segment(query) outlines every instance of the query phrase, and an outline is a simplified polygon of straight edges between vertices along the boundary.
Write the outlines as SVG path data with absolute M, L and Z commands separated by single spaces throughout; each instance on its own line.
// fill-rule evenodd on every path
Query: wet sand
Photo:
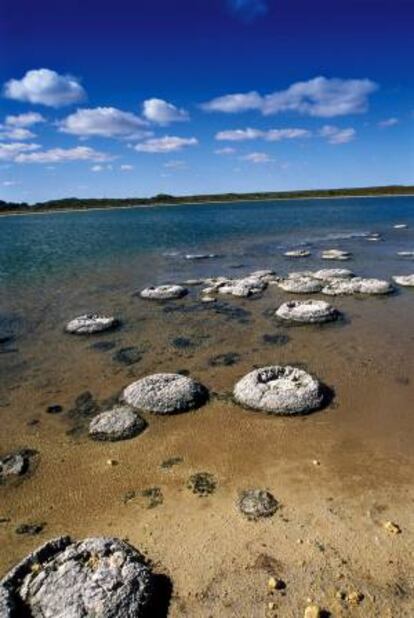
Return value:
M 107 273 L 80 274 L 77 285 L 68 282 L 26 293 L 8 303 L 30 318 L 23 326 L 17 353 L 2 354 L 1 422 L 1 454 L 24 447 L 38 450 L 29 476 L 0 487 L 0 575 L 46 539 L 67 533 L 75 537 L 108 535 L 126 538 L 153 562 L 155 570 L 170 577 L 173 585 L 169 616 L 268 616 L 301 617 L 309 598 L 335 616 L 408 617 L 414 615 L 413 549 L 413 442 L 414 294 L 408 288 L 386 298 L 336 298 L 331 300 L 347 317 L 342 323 L 319 326 L 282 327 L 270 313 L 291 296 L 271 285 L 259 299 L 224 298 L 209 306 L 198 303 L 196 287 L 182 300 L 158 304 L 130 295 L 149 265 L 142 261 L 138 278 L 119 267 L 112 278 Z M 156 371 L 186 371 L 210 389 L 211 401 L 198 411 L 167 418 L 144 414 L 150 427 L 136 439 L 114 443 L 93 443 L 86 434 L 90 417 L 71 413 L 77 395 L 89 390 L 100 407 L 134 379 Z M 302 418 L 278 418 L 242 409 L 230 399 L 234 382 L 254 367 L 277 363 L 300 364 L 336 391 L 328 408 Z M 121 316 L 124 325 L 119 331 L 90 338 L 68 336 L 61 331 L 67 319 L 93 307 Z M 239 491 L 256 487 L 269 489 L 281 504 L 276 514 L 268 520 L 250 523 L 235 508 Z M 210 472 L 218 482 L 215 492 L 203 498 L 187 489 L 188 477 L 197 472 Z M 142 359 L 128 367 L 112 358 L 119 349 L 136 345 Z M 35 536 L 15 534 L 19 523 L 46 522 L 43 531 Z M 166 276 L 163 259 L 151 261 L 151 280 Z M 97 341 L 114 342 L 115 348 L 103 352 L 90 346 Z M 382 524 L 390 520 L 401 526 L 401 534 L 391 535 Z M 271 575 L 287 584 L 283 590 L 268 590 Z M 217 365 L 217 355 L 235 354 L 233 365 Z M 309 267 L 306 260 L 288 264 L 290 271 Z M 155 504 L 140 492 L 157 487 Z M 58 403 L 64 412 L 47 415 L 46 407 Z M 356 605 L 346 598 L 353 591 L 364 596 Z M 160 465 L 171 457 L 179 460 L 171 468 Z M 201 267 L 215 273 L 212 263 Z

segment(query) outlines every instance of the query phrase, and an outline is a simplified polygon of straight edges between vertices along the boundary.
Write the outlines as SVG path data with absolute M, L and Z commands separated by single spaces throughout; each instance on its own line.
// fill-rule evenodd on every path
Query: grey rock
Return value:
M 110 441 L 114 441 L 132 438 L 143 432 L 147 425 L 145 421 L 127 406 L 119 406 L 99 414 L 91 421 L 89 428 L 89 435 L 93 440 Z
M 322 283 L 316 279 L 312 276 L 302 275 L 304 276 L 290 276 L 278 282 L 278 286 L 283 290 L 287 292 L 304 294 L 311 293 L 317 293 L 321 291 L 322 287 Z
M 114 538 L 96 537 L 73 543 L 69 537 L 61 537 L 47 543 L 31 554 L 9 573 L 0 584 L 6 592 L 6 611 L 9 604 L 11 610 L 3 616 L 19 618 L 23 611 L 34 618 L 89 618 L 93 616 L 97 618 L 138 618 L 144 616 L 151 596 L 151 572 L 140 553 L 125 542 Z M 14 611 L 13 602 L 22 609 Z
M 283 304 L 276 311 L 275 315 L 281 319 L 288 321 L 303 323 L 322 323 L 337 320 L 339 313 L 336 309 L 326 302 L 321 300 L 306 300 L 304 301 L 290 301 Z
M 260 489 L 253 489 L 242 492 L 239 498 L 238 507 L 243 514 L 250 520 L 255 520 L 266 517 L 272 516 L 276 511 L 278 507 L 278 502 L 270 492 Z
M 186 376 L 170 373 L 160 373 L 147 376 L 131 384 L 123 391 L 122 398 L 124 401 L 135 408 L 159 414 L 171 414 L 178 413 L 197 408 L 204 404 L 208 397 L 208 392 L 205 387 Z
M 86 314 L 76 317 L 67 324 L 65 329 L 68 333 L 80 335 L 87 335 L 105 331 L 113 328 L 118 325 L 118 321 L 115 317 L 94 313 Z
M 5 480 L 9 478 L 16 477 L 22 475 L 27 470 L 29 463 L 29 459 L 23 453 L 18 452 L 7 455 L 0 460 L 0 480 Z
M 234 394 L 235 400 L 246 407 L 274 414 L 296 414 L 305 413 L 319 408 L 323 402 L 324 397 L 321 385 L 316 379 L 302 369 L 287 365 L 285 366 L 274 365 L 254 370 L 238 381 L 234 388 Z
M 8 589 L 0 585 L 0 618 L 18 618 L 17 609 L 11 593 L 10 593 Z
M 158 300 L 169 300 L 182 298 L 184 296 L 189 292 L 185 287 L 178 285 L 161 285 L 159 286 L 152 286 L 144 289 L 140 292 L 140 296 L 145 299 Z
M 413 287 L 414 285 L 414 273 L 409 275 L 393 276 L 392 278 L 398 285 L 408 287 Z
M 371 278 L 354 277 L 350 279 L 333 279 L 326 284 L 322 289 L 322 293 L 328 295 L 350 295 L 354 294 L 373 295 L 382 295 L 391 293 L 393 290 L 393 286 L 387 281 Z

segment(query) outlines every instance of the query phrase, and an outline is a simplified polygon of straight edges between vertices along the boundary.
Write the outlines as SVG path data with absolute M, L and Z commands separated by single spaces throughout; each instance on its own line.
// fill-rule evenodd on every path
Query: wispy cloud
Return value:
M 79 161 L 91 161 L 102 162 L 111 160 L 114 158 L 107 154 L 88 147 L 78 146 L 79 147 L 64 149 L 66 148 L 56 148 L 42 151 L 30 152 L 23 152 L 15 157 L 14 161 L 18 163 L 55 163 Z
M 310 80 L 294 83 L 285 90 L 276 91 L 263 96 L 255 91 L 226 95 L 214 99 L 202 105 L 203 109 L 207 111 L 216 111 L 228 113 L 234 113 L 252 110 L 260 111 L 264 115 L 270 115 L 285 112 L 293 112 L 316 117 L 332 117 L 366 112 L 368 108 L 369 96 L 378 88 L 377 84 L 369 79 L 349 79 L 327 78 L 320 76 Z
M 223 147 L 225 148 L 216 149 L 214 152 L 215 154 L 220 155 L 230 155 L 235 153 L 236 151 L 236 149 L 232 147 Z
M 42 123 L 46 121 L 44 117 L 40 113 L 34 112 L 30 112 L 17 115 L 8 115 L 5 120 L 5 125 L 12 127 L 21 127 L 25 128 L 33 125 L 38 123 Z
M 273 160 L 267 153 L 261 152 L 253 152 L 248 154 L 241 157 L 241 159 L 255 164 L 265 163 L 269 163 Z
M 189 115 L 187 111 L 172 104 L 162 99 L 154 98 L 144 100 L 143 107 L 143 116 L 150 121 L 162 125 L 167 125 L 173 122 L 189 121 Z
M 381 128 L 386 128 L 394 126 L 398 124 L 399 124 L 399 119 L 395 117 L 390 117 L 379 122 L 378 125 Z
M 290 128 L 265 130 L 250 128 L 244 128 L 246 129 L 224 130 L 219 132 L 215 135 L 215 139 L 219 141 L 243 141 L 248 140 L 263 139 L 267 141 L 279 141 L 289 139 L 294 139 L 310 137 L 312 132 L 310 130 L 298 128 Z
M 14 161 L 17 156 L 22 153 L 32 152 L 41 148 L 40 144 L 33 143 L 29 143 L 15 142 L 13 143 L 0 143 L 0 161 Z
M 325 137 L 330 144 L 342 144 L 347 143 L 353 140 L 356 136 L 356 130 L 353 128 L 346 128 L 342 129 L 335 126 L 330 125 L 326 125 L 320 129 L 319 134 L 321 137 Z
M 120 170 L 123 171 L 132 171 L 134 168 L 134 166 L 129 164 L 124 164 L 120 165 Z
M 181 150 L 185 147 L 198 144 L 198 140 L 194 137 L 189 138 L 185 138 L 174 136 L 163 136 L 165 137 L 149 139 L 142 143 L 136 145 L 135 148 L 138 152 L 155 153 L 168 153 Z
M 232 13 L 240 17 L 244 20 L 249 21 L 266 14 L 268 10 L 268 0 L 227 0 L 227 4 Z
M 187 169 L 187 165 L 185 161 L 181 160 L 172 160 L 165 163 L 164 162 L 164 167 L 171 170 L 176 170 L 178 171 Z
M 12 127 L 5 125 L 0 125 L 0 139 L 6 139 L 14 141 L 19 141 L 36 138 L 36 136 L 33 132 L 25 128 L 21 127 Z
M 4 94 L 7 98 L 36 104 L 42 104 L 46 106 L 57 107 L 65 106 L 81 101 L 86 97 L 86 93 L 77 79 L 69 75 L 61 75 L 54 71 L 46 68 L 42 68 L 35 70 L 30 70 L 20 79 L 12 79 L 6 82 L 4 86 Z

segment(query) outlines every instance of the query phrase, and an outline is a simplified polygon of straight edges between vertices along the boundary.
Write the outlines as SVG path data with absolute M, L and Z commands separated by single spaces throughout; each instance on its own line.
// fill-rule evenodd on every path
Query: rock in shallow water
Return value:
M 333 249 L 327 249 L 329 250 L 324 250 L 321 255 L 321 258 L 327 260 L 337 260 L 342 261 L 349 260 L 351 256 L 352 255 L 348 252 L 343 250 Z
M 322 290 L 322 294 L 333 295 L 350 295 L 355 294 L 378 295 L 388 294 L 392 292 L 394 288 L 389 282 L 373 278 L 367 278 L 356 277 L 349 279 L 331 279 Z
M 70 321 L 66 326 L 66 332 L 79 335 L 87 335 L 105 331 L 116 327 L 119 323 L 115 317 L 94 313 L 90 313 L 79 316 Z
M 144 289 L 140 292 L 140 296 L 145 299 L 158 300 L 166 300 L 177 299 L 181 298 L 187 294 L 188 290 L 182 286 L 178 285 L 163 285 L 159 286 L 152 286 Z
M 335 268 L 330 269 L 321 269 L 313 273 L 313 277 L 319 280 L 326 281 L 333 279 L 346 279 L 351 278 L 355 276 L 353 272 L 347 269 Z
M 287 292 L 307 294 L 308 293 L 317 293 L 321 291 L 323 283 L 312 276 L 302 275 L 304 276 L 290 276 L 287 278 L 280 281 L 278 285 L 281 289 Z
M 309 374 L 302 369 L 288 365 L 284 366 L 275 365 L 254 370 L 242 378 L 234 387 L 234 394 L 235 400 L 246 407 L 276 415 L 278 414 L 285 415 L 305 413 L 320 408 L 324 400 L 323 390 L 321 384 Z
M 93 616 L 103 618 L 139 618 L 144 616 L 151 597 L 151 572 L 140 553 L 128 544 L 118 539 L 99 537 L 73 543 L 69 537 L 61 537 L 48 542 L 39 548 L 20 563 L 0 582 L 0 617 L 5 618 L 17 618 L 28 615 L 34 618 L 85 618 Z
M 238 502 L 238 506 L 241 512 L 250 520 L 256 520 L 265 517 L 272 516 L 276 511 L 278 507 L 278 502 L 271 493 L 265 490 L 257 489 L 253 489 L 242 492 Z
M 183 412 L 197 408 L 204 404 L 208 397 L 208 391 L 204 386 L 196 382 L 190 378 L 179 374 L 167 373 L 160 373 L 147 376 L 131 384 L 123 391 L 122 398 L 124 401 L 135 408 L 159 414 L 171 414 Z
M 93 440 L 108 441 L 114 441 L 128 439 L 136 436 L 143 432 L 147 425 L 145 421 L 127 406 L 119 406 L 98 415 L 91 421 L 89 428 L 89 435 Z
M 285 252 L 284 254 L 286 257 L 301 258 L 307 257 L 311 255 L 310 251 L 304 249 L 301 249 L 297 250 L 290 250 Z
M 301 323 L 322 323 L 336 320 L 339 316 L 339 312 L 333 307 L 326 302 L 321 300 L 308 300 L 304 301 L 290 301 L 283 304 L 276 311 L 275 315 L 283 320 Z
M 398 285 L 408 287 L 413 287 L 414 285 L 414 273 L 409 275 L 393 276 L 392 278 Z

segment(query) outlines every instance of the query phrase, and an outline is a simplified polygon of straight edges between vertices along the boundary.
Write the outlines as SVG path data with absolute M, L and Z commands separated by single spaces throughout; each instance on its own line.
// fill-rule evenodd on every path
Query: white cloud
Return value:
M 181 160 L 172 160 L 165 163 L 164 162 L 164 167 L 168 169 L 177 170 L 183 170 L 187 168 L 185 161 Z
M 19 183 L 18 181 L 10 180 L 5 180 L 7 181 L 3 181 L 2 184 L 5 187 L 9 187 L 18 185 Z
M 385 128 L 394 126 L 398 124 L 399 123 L 399 119 L 395 117 L 391 117 L 387 119 L 385 119 L 383 120 L 378 123 L 378 126 L 381 128 Z
M 221 148 L 214 151 L 215 154 L 222 155 L 230 155 L 235 153 L 236 151 L 236 149 L 231 147 L 223 147 L 225 148 Z
M 270 115 L 285 112 L 293 112 L 318 117 L 331 117 L 364 112 L 368 110 L 368 98 L 378 87 L 376 83 L 368 79 L 349 79 L 327 78 L 320 76 L 310 80 L 294 83 L 285 90 L 278 91 L 262 96 L 254 91 L 243 94 L 232 94 L 216 98 L 201 106 L 206 110 L 233 113 L 251 110 L 258 110 L 264 115 Z
M 342 144 L 347 143 L 351 141 L 355 138 L 356 134 L 356 130 L 353 128 L 349 128 L 341 129 L 335 126 L 329 125 L 325 125 L 319 132 L 319 136 L 325 137 L 330 144 Z
M 168 125 L 169 123 L 189 120 L 189 115 L 187 111 L 181 108 L 178 108 L 172 104 L 164 100 L 156 98 L 150 98 L 152 99 L 145 100 L 143 104 L 143 116 L 150 121 L 162 125 Z
M 198 140 L 194 137 L 189 138 L 185 138 L 174 136 L 163 136 L 165 137 L 149 139 L 142 143 L 135 146 L 135 150 L 140 152 L 155 153 L 167 153 L 181 150 L 184 147 L 198 144 Z
M 267 141 L 279 141 L 285 139 L 292 139 L 308 137 L 312 134 L 310 131 L 306 129 L 293 128 L 262 130 L 250 128 L 245 129 L 227 130 L 218 132 L 215 136 L 215 139 L 221 141 L 240 141 L 258 139 L 263 139 Z
M 0 139 L 6 139 L 19 141 L 23 140 L 32 139 L 36 137 L 34 133 L 27 129 L 19 127 L 10 127 L 6 125 L 0 125 Z
M 99 172 L 104 170 L 104 166 L 98 164 L 93 166 L 92 165 L 91 170 L 93 172 Z
M 39 113 L 35 112 L 30 112 L 17 115 L 8 115 L 5 120 L 5 124 L 12 127 L 26 127 L 31 126 L 38 123 L 45 122 L 45 118 Z
M 81 101 L 85 98 L 86 94 L 84 90 L 77 79 L 69 75 L 59 75 L 57 72 L 44 68 L 36 70 L 29 70 L 21 80 L 12 79 L 5 83 L 4 88 L 4 93 L 7 98 L 22 101 L 54 107 L 59 107 L 72 104 Z
M 16 157 L 22 153 L 25 153 L 40 149 L 40 145 L 33 143 L 24 143 L 17 142 L 13 143 L 0 143 L 0 161 L 14 161 Z
M 55 163 L 77 161 L 95 161 L 99 162 L 111 160 L 113 158 L 105 153 L 97 151 L 92 148 L 81 146 L 67 149 L 61 148 L 56 148 L 43 151 L 39 151 L 35 152 L 18 154 L 14 160 L 19 163 Z
M 93 108 L 79 109 L 65 118 L 60 124 L 59 131 L 83 137 L 101 136 L 99 137 L 125 137 L 138 139 L 144 137 L 148 137 L 149 133 L 142 130 L 147 124 L 143 119 L 133 113 L 127 112 L 111 107 L 99 107 Z
M 263 163 L 267 163 L 272 161 L 271 157 L 267 154 L 262 152 L 253 152 L 248 154 L 240 158 L 243 160 L 248 161 L 256 164 Z
M 120 166 L 120 170 L 123 171 L 132 171 L 134 168 L 134 166 L 129 164 L 123 164 Z

